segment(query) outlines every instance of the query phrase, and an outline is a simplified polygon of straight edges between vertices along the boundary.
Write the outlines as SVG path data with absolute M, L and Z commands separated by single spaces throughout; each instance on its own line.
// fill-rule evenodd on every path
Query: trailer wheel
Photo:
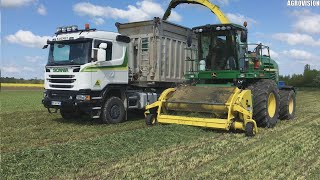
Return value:
M 264 127 L 271 128 L 275 126 L 278 121 L 279 113 L 280 100 L 279 93 L 277 86 L 274 81 L 267 79 L 263 79 L 249 86 L 248 89 L 250 89 L 252 93 L 253 101 L 253 119 L 258 123 L 256 124 L 260 127 Z
M 72 110 L 60 109 L 60 113 L 62 117 L 62 118 L 67 120 L 79 117 L 79 115 L 76 111 Z
M 146 117 L 146 125 L 151 126 L 153 126 L 157 124 L 157 118 L 156 114 L 148 114 Z
M 279 95 L 280 93 L 280 119 L 285 120 L 285 119 L 287 120 L 294 119 L 296 110 L 296 96 L 294 91 L 292 90 L 280 90 Z
M 246 122 L 245 128 L 245 132 L 246 136 L 251 137 L 255 135 L 254 132 L 254 124 L 252 122 L 248 122 L 247 124 Z
M 106 123 L 113 124 L 119 123 L 123 121 L 125 116 L 125 110 L 123 102 L 120 98 L 116 97 L 110 97 L 105 103 L 102 112 L 101 119 L 102 123 Z

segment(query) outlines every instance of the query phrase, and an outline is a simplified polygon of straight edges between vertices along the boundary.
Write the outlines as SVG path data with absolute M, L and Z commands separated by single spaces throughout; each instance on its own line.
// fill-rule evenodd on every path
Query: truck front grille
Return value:
M 71 83 L 75 82 L 75 79 L 48 79 L 49 82 L 54 83 Z
M 52 90 L 51 92 L 50 90 L 49 97 L 51 98 L 64 100 L 65 99 L 70 99 L 71 96 L 73 99 L 74 94 L 73 96 L 72 92 L 68 91 L 62 91 L 64 90 L 56 91 Z
M 74 75 L 49 75 L 49 78 L 47 78 L 47 81 L 50 87 L 55 88 L 65 89 L 69 89 L 74 87 L 74 83 L 76 80 Z
M 62 85 L 50 84 L 50 87 L 55 88 L 73 88 L 73 85 Z
M 74 78 L 74 75 L 49 75 L 50 78 Z

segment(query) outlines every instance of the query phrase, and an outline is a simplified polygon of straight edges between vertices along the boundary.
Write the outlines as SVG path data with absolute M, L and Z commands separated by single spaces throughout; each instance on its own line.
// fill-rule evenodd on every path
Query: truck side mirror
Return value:
M 99 49 L 97 51 L 97 61 L 106 61 L 106 55 L 107 43 L 102 43 L 99 45 Z
M 241 37 L 241 42 L 243 43 L 247 42 L 247 32 L 245 31 L 241 31 L 241 35 L 240 39 Z

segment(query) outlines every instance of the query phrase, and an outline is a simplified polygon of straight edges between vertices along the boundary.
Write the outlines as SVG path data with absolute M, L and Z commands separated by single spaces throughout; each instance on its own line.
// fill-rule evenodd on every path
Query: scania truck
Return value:
M 130 110 L 144 109 L 146 105 L 150 104 L 156 101 L 158 97 L 164 89 L 175 86 L 184 81 L 184 76 L 187 71 L 193 71 L 195 66 L 192 60 L 184 61 L 196 56 L 196 51 L 190 50 L 198 46 L 191 42 L 197 42 L 192 30 L 157 18 L 152 19 L 154 20 L 122 24 L 116 23 L 119 33 L 98 30 L 90 28 L 88 23 L 84 29 L 80 29 L 76 26 L 59 27 L 53 37 L 49 39 L 44 47 L 49 49 L 48 61 L 45 67 L 45 84 L 44 97 L 42 102 L 49 112 L 56 112 L 60 111 L 61 116 L 65 119 L 75 118 L 85 114 L 94 119 L 99 119 L 104 123 L 119 123 L 127 119 L 127 112 Z

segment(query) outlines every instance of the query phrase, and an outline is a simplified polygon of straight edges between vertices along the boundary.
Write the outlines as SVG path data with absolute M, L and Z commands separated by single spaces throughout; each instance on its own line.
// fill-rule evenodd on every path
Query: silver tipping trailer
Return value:
M 195 59 L 196 51 L 190 49 L 195 49 L 197 46 L 197 40 L 195 35 L 191 29 L 166 21 L 161 20 L 160 18 L 154 18 L 154 20 L 145 21 L 128 23 L 120 24 L 122 23 L 115 23 L 119 33 L 130 37 L 131 41 L 128 48 L 129 67 L 130 71 L 129 74 L 132 78 L 130 83 L 149 86 L 153 84 L 163 84 L 161 85 L 183 82 L 186 71 L 195 70 L 196 68 L 195 64 L 191 61 L 186 61 L 187 57 Z M 192 41 L 191 46 L 188 47 L 188 42 Z

